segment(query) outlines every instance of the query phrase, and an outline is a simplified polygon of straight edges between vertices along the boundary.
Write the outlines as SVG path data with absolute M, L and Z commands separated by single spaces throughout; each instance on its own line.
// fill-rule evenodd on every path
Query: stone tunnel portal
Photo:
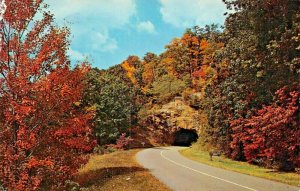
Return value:
M 198 134 L 197 134 L 196 130 L 192 129 L 185 129 L 181 128 L 180 130 L 175 133 L 174 146 L 189 146 L 194 142 L 196 142 L 198 138 Z

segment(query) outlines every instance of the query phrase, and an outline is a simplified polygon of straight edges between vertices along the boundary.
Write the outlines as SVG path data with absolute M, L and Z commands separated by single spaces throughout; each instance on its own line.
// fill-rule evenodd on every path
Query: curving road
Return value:
M 179 154 L 178 150 L 182 149 L 184 147 L 164 147 L 162 148 L 152 148 L 141 151 L 137 155 L 138 162 L 151 171 L 151 173 L 168 186 L 175 191 L 300 191 L 300 187 L 295 187 L 280 183 L 260 178 L 250 176 L 205 165 L 188 159 Z

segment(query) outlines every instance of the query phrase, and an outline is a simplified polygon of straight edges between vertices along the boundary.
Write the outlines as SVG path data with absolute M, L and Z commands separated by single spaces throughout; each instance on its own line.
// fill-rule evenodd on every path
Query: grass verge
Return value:
M 196 161 L 202 163 L 212 166 L 245 174 L 263 178 L 280 182 L 295 186 L 300 186 L 300 174 L 296 173 L 293 173 L 279 172 L 275 170 L 269 169 L 264 168 L 249 164 L 249 163 L 245 162 L 241 162 L 232 160 L 227 158 L 221 157 L 221 159 L 219 162 L 217 158 L 213 158 L 213 161 L 210 161 L 208 152 L 199 150 L 194 148 L 188 148 L 190 149 L 185 149 L 180 151 L 180 153 L 186 157 Z
M 135 158 L 136 153 L 140 150 L 134 149 L 136 150 L 122 151 L 118 151 L 110 154 L 100 155 L 92 155 L 89 161 L 79 172 L 75 180 L 77 182 L 86 190 L 96 191 L 99 190 L 127 191 L 129 190 L 132 191 L 171 191 L 166 186 L 150 174 L 150 172 L 138 164 Z

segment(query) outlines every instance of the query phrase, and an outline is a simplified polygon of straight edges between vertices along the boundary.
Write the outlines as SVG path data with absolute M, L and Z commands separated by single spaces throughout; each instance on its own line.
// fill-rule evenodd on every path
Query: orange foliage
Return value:
M 35 22 L 31 29 L 27 26 L 41 5 L 41 1 L 6 0 L 7 8 L 0 29 L 1 36 L 4 38 L 0 52 L 0 141 L 0 183 L 7 191 L 18 190 L 41 190 L 41 188 L 49 190 L 56 190 L 62 187 L 65 180 L 69 179 L 76 173 L 78 169 L 87 159 L 83 154 L 93 149 L 94 143 L 91 139 L 90 120 L 93 114 L 76 108 L 73 103 L 80 101 L 84 88 L 83 80 L 89 68 L 86 64 L 71 70 L 66 54 L 68 43 L 67 38 L 70 32 L 66 29 L 59 29 L 51 26 L 52 16 L 46 13 L 41 21 Z M 6 31 L 10 31 L 9 35 Z
M 143 92 L 147 92 L 149 88 L 149 85 L 154 81 L 155 77 L 154 68 L 153 63 L 148 63 L 144 62 L 143 67 L 144 65 L 144 70 L 142 74 L 142 78 L 144 85 L 144 87 L 142 89 Z
M 201 50 L 200 45 L 201 47 L 201 42 L 199 38 L 196 36 L 191 34 L 185 33 L 181 39 L 182 43 L 187 46 L 189 51 L 189 55 L 191 58 L 190 68 L 191 74 L 195 71 L 196 71 L 200 68 L 201 64 L 202 57 L 201 54 Z
M 121 65 L 123 69 L 127 72 L 127 76 L 131 81 L 135 86 L 137 83 L 137 79 L 135 78 L 135 74 L 136 70 L 134 66 L 131 66 L 127 60 L 125 61 L 121 64 Z
M 211 42 L 211 43 L 204 39 L 202 39 L 200 45 L 201 53 L 203 56 L 202 66 L 203 65 L 209 65 L 214 61 L 212 60 L 216 50 L 222 49 L 221 48 L 225 45 L 222 43 Z
M 213 59 L 215 52 L 216 51 L 220 49 L 224 46 L 222 43 L 209 42 L 205 39 L 200 40 L 200 50 L 199 54 L 201 55 L 201 64 L 200 69 L 199 69 L 192 74 L 193 79 L 193 83 L 196 87 L 200 88 L 200 90 L 204 95 L 207 84 L 211 83 L 211 81 L 214 77 L 215 74 L 216 76 L 216 72 L 209 64 L 213 63 Z M 210 74 L 212 75 L 207 75 Z
M 169 76 L 175 77 L 173 76 L 178 76 L 178 72 L 177 74 L 174 64 L 174 62 L 173 58 L 168 58 L 170 57 L 163 59 L 162 62 L 165 66 L 167 70 Z
M 154 67 L 149 63 L 145 63 L 144 66 L 144 71 L 142 75 L 143 79 L 143 81 L 145 84 L 149 84 L 149 83 L 153 82 L 154 78 Z

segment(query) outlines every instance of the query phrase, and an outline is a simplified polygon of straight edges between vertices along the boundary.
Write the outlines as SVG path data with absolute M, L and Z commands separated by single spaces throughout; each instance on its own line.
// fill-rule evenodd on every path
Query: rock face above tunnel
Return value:
M 177 98 L 175 101 L 169 103 L 162 106 L 162 108 L 156 111 L 156 114 L 165 115 L 166 115 L 168 125 L 171 126 L 184 129 L 196 129 L 196 130 L 199 135 L 200 131 L 199 125 L 198 123 L 199 119 L 199 115 L 197 111 L 191 107 L 181 100 Z
M 198 134 L 197 134 L 196 130 L 190 129 L 181 129 L 175 133 L 175 135 L 174 144 L 172 145 L 179 146 L 189 146 L 194 142 L 196 142 L 198 138 Z
M 200 118 L 199 114 L 197 110 L 191 107 L 181 99 L 177 99 L 164 105 L 156 105 L 151 108 L 144 110 L 141 114 L 144 119 L 141 124 L 148 129 L 149 133 L 147 139 L 151 139 L 152 145 L 159 145 L 163 144 L 174 145 L 175 135 L 176 133 L 179 141 L 175 141 L 177 145 L 188 146 L 192 142 L 197 140 L 198 135 L 200 135 L 201 129 L 201 124 L 199 124 Z M 197 134 L 188 132 L 184 133 L 181 129 L 191 130 Z

